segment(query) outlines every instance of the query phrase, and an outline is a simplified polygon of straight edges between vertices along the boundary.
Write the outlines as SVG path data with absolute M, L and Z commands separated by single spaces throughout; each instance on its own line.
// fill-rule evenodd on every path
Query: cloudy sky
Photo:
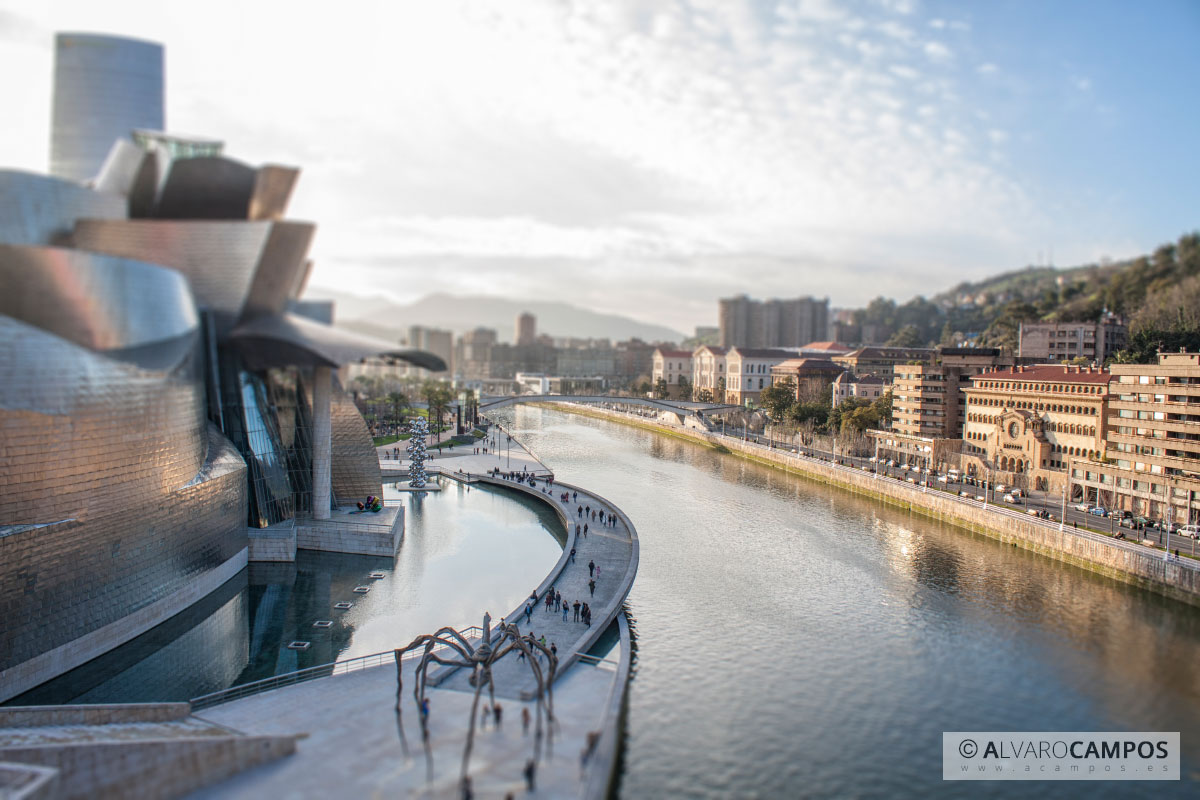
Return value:
M 0 128 L 0 165 L 44 171 L 48 162 L 52 33 L 61 29 L 146 37 L 167 45 L 168 127 L 224 139 L 233 157 L 303 167 L 292 216 L 319 222 L 314 285 L 410 300 L 434 290 L 567 301 L 680 328 L 715 323 L 716 297 L 742 292 L 757 296 L 828 295 L 835 306 L 856 306 L 881 293 L 901 299 L 1031 263 L 1073 264 L 1140 253 L 1200 226 L 1200 46 L 1200 4 L 1193 0 L 946 3 L 927 0 L 638 0 L 422 0 L 328 3 L 0 0 L 0 106 L 11 111 Z

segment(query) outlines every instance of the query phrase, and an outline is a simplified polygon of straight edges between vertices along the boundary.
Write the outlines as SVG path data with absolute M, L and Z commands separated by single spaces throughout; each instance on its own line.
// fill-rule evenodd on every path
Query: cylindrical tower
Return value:
M 51 174 L 80 181 L 92 179 L 99 171 L 114 141 L 119 138 L 128 138 L 134 128 L 161 130 L 165 127 L 164 100 L 164 50 L 160 44 L 127 38 L 82 33 L 61 33 L 56 36 L 56 47 L 51 138 Z

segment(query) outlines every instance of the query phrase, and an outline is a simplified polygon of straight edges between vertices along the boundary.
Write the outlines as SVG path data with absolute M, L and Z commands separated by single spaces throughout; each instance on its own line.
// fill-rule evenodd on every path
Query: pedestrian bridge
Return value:
M 635 406 L 676 415 L 681 423 L 685 417 L 702 417 L 712 414 L 723 413 L 741 408 L 733 405 L 677 401 L 632 397 L 544 394 L 481 398 L 478 407 L 481 413 L 521 403 L 577 403 L 607 405 Z

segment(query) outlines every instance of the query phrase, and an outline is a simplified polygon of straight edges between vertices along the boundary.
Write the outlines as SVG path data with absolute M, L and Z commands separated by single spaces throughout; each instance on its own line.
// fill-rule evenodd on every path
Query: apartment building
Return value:
M 895 367 L 900 364 L 906 364 L 915 362 L 929 364 L 934 362 L 938 351 L 933 348 L 876 347 L 872 346 L 859 348 L 845 354 L 832 356 L 832 360 L 857 375 L 874 374 L 890 383 L 893 379 Z
M 754 300 L 745 295 L 719 300 L 718 316 L 721 347 L 737 346 L 755 348 L 785 347 L 794 348 L 815 340 L 826 338 L 828 327 L 828 298 L 819 300 L 809 297 L 786 299 Z
M 971 377 L 971 385 L 963 389 L 966 399 L 962 462 L 969 472 L 980 474 L 987 470 L 1012 483 L 1012 476 L 1028 476 L 1030 488 L 1059 489 L 1065 484 L 1068 461 L 1077 458 L 1100 459 L 1105 452 L 1110 373 L 1100 368 L 1045 364 L 991 369 Z
M 1126 345 L 1127 329 L 1123 321 L 1114 315 L 1107 314 L 1099 322 L 1044 322 L 1022 323 L 1019 332 L 1019 352 L 1020 357 L 1052 362 L 1070 361 L 1079 357 L 1100 364 Z
M 1106 460 L 1081 460 L 1071 464 L 1072 489 L 1107 508 L 1117 508 L 1158 520 L 1167 520 L 1183 524 L 1200 522 L 1200 353 L 1160 353 L 1156 365 L 1112 364 L 1109 388 Z
M 843 372 L 834 379 L 832 386 L 832 404 L 835 408 L 845 401 L 851 398 L 860 398 L 872 402 L 880 398 L 890 389 L 890 385 L 877 376 L 869 375 L 858 377 L 849 372 Z

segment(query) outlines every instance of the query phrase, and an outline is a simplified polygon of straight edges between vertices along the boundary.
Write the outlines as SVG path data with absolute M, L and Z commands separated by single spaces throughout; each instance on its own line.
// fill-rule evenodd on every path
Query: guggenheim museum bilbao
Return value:
M 378 463 L 364 422 L 332 374 L 339 365 L 381 354 L 442 370 L 440 358 L 333 329 L 331 306 L 298 301 L 311 267 L 307 254 L 315 225 L 284 218 L 299 170 L 280 166 L 253 167 L 224 156 L 221 142 L 163 133 L 163 48 L 153 43 L 104 36 L 61 34 L 57 37 L 51 175 L 0 169 L 0 701 L 12 698 L 137 636 L 205 596 L 245 568 L 254 530 L 327 518 L 340 506 L 381 490 Z

